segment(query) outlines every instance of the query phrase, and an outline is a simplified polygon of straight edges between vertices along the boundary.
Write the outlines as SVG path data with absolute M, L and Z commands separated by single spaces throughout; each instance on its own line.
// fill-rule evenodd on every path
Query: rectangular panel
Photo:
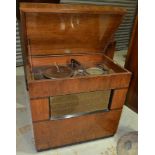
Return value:
M 120 118 L 121 110 L 113 110 L 115 111 L 106 112 L 102 112 L 83 116 L 77 117 L 61 120 L 54 121 L 54 120 L 50 121 L 34 123 L 34 129 L 35 141 L 37 150 L 41 150 L 61 146 L 91 140 L 101 138 L 108 136 L 112 136 L 116 131 L 118 124 Z
M 95 5 L 83 5 L 77 4 L 79 5 L 69 4 L 44 4 L 36 3 L 38 4 L 32 3 L 27 3 L 25 2 L 20 4 L 20 10 L 24 12 L 37 12 L 48 13 L 46 12 L 55 13 L 77 13 L 82 12 L 80 13 L 95 14 L 103 14 L 101 13 L 108 14 L 114 14 L 121 15 L 125 13 L 126 11 L 127 10 L 121 7 L 107 6 L 101 5 L 103 6 Z
M 40 99 L 30 100 L 31 107 L 32 119 L 33 121 L 48 120 L 50 116 L 49 115 L 50 111 L 49 110 L 49 99 L 47 98 L 43 99 Z
M 99 91 L 84 93 L 73 94 L 65 95 L 60 96 L 50 97 L 51 117 L 51 119 L 60 119 L 66 117 L 64 118 L 79 116 L 77 115 L 82 115 L 93 112 L 97 111 L 101 111 L 109 109 L 108 108 L 109 100 L 111 92 L 110 90 L 105 90 L 107 91 Z
M 21 14 L 25 14 L 26 27 L 27 35 L 27 40 L 29 40 L 29 43 L 31 55 L 41 55 L 58 54 L 71 53 L 100 52 L 105 50 L 110 41 L 112 36 L 120 24 L 123 16 L 126 10 L 121 8 L 115 7 L 98 6 L 88 5 L 65 5 L 61 4 L 57 5 L 51 4 L 21 4 Z
M 49 96 L 62 95 L 74 93 L 87 92 L 101 90 L 114 89 L 119 88 L 128 87 L 130 79 L 130 73 L 121 73 L 119 74 L 110 74 L 103 76 L 85 77 L 67 78 L 51 80 L 38 80 L 29 82 L 29 90 L 30 98 L 47 97 Z
M 27 34 L 30 42 L 31 50 L 31 54 L 34 55 L 59 54 L 58 53 L 62 54 L 70 52 L 71 53 L 97 52 L 103 50 L 108 42 L 111 38 L 111 33 L 114 33 L 121 20 L 121 16 L 111 15 L 100 15 L 84 14 L 86 15 L 80 14 L 66 14 L 36 13 L 26 13 L 27 27 Z M 118 21 L 113 19 L 118 18 Z
M 126 97 L 126 96 L 128 89 L 129 88 L 126 88 L 122 89 L 118 89 L 114 90 L 112 97 L 112 99 L 110 109 L 118 109 L 123 107 Z

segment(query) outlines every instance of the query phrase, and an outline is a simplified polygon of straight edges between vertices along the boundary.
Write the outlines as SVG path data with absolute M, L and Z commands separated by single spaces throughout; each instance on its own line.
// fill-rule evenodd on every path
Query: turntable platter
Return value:
M 44 69 L 43 75 L 47 78 L 51 79 L 62 78 L 69 77 L 73 75 L 73 73 L 72 69 L 66 66 L 59 66 L 59 70 L 56 66 L 52 66 L 50 67 L 45 70 Z

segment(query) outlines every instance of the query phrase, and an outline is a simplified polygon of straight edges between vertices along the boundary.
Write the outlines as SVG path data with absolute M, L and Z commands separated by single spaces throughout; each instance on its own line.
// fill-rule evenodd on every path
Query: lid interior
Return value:
M 28 41 L 30 48 L 30 55 L 44 55 L 55 54 L 74 53 L 97 52 L 103 52 L 107 46 L 114 34 L 120 24 L 125 11 L 124 9 L 113 7 L 108 8 L 103 6 L 80 5 L 74 5 L 52 4 L 25 4 L 27 3 L 21 5 L 21 14 L 24 13 L 25 22 L 26 36 L 25 36 Z

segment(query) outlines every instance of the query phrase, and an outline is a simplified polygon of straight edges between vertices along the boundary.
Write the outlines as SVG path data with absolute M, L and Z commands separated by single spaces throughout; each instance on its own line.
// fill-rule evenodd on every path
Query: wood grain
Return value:
M 78 77 L 72 78 L 67 78 L 51 80 L 41 80 L 29 82 L 29 90 L 30 98 L 36 98 L 52 96 L 59 95 L 63 95 L 73 93 L 87 92 L 92 91 L 101 90 L 114 89 L 128 87 L 130 79 L 130 73 L 126 73 L 120 74 L 116 73 L 118 74 L 112 74 L 94 77 L 82 77 L 76 78 Z
M 32 118 L 33 122 L 38 121 L 45 120 L 49 120 L 50 115 L 48 114 L 50 114 L 49 103 L 49 99 L 47 98 L 42 98 L 44 99 L 40 99 L 30 100 L 31 110 Z
M 105 51 L 105 55 L 106 55 L 112 59 L 113 59 L 115 50 L 116 50 L 116 41 L 114 41 L 110 43 Z
M 96 139 L 113 135 L 116 131 L 120 117 L 126 89 L 127 89 L 131 78 L 131 73 L 118 65 L 112 60 L 115 47 L 115 42 L 112 43 L 114 34 L 121 22 L 125 12 L 125 9 L 117 7 L 90 5 L 44 4 L 35 3 L 22 3 L 20 7 L 21 21 L 22 46 L 24 50 L 24 63 L 29 92 L 34 132 L 34 136 L 37 150 L 40 150 L 57 147 L 80 142 Z M 106 90 L 110 90 L 114 90 L 111 107 L 108 112 L 99 112 L 67 119 L 55 120 L 50 120 L 49 98 L 53 96 L 70 94 L 86 92 Z M 88 63 L 92 64 L 95 63 L 102 63 L 113 71 L 103 75 L 94 76 L 74 77 L 58 79 L 52 79 L 34 80 L 34 73 L 35 67 L 44 67 L 50 65 L 54 62 L 61 64 L 66 64 L 73 58 L 85 65 Z
M 78 61 L 82 64 L 87 63 L 99 63 L 103 62 L 103 58 L 101 57 L 103 57 L 101 53 L 99 54 L 91 54 L 87 53 L 89 54 L 75 54 L 77 55 L 70 54 L 59 55 L 41 56 L 42 57 L 38 56 L 38 57 L 36 56 L 32 57 L 32 61 L 33 67 L 44 66 L 52 65 L 56 62 L 58 64 L 62 64 L 62 65 L 66 64 L 70 64 L 72 58 L 73 59 L 74 59 Z
M 113 135 L 116 131 L 118 124 L 121 112 L 121 110 L 115 110 L 108 112 L 104 112 L 93 114 L 77 117 L 73 118 L 54 121 L 47 121 L 35 123 L 33 124 L 34 128 L 35 142 L 37 150 L 40 150 L 62 146 L 70 144 L 75 143 L 86 141 Z
M 98 52 L 105 51 L 113 35 L 120 24 L 122 20 L 125 10 L 121 8 L 115 7 L 89 5 L 78 5 L 56 4 L 21 4 L 21 14 L 25 14 L 26 27 L 27 31 L 27 37 L 26 35 L 27 40 L 30 40 L 31 51 L 31 55 L 43 55 L 56 54 L 73 53 Z
M 36 3 L 38 4 L 32 3 L 21 3 L 20 6 L 20 10 L 24 12 L 43 12 L 60 13 L 79 13 L 94 14 L 104 14 L 102 13 L 110 14 L 114 14 L 121 15 L 125 13 L 126 11 L 127 10 L 121 7 L 107 6 L 92 5 L 78 4 L 75 5 L 71 4 L 42 4 Z
M 115 89 L 113 93 L 112 100 L 110 105 L 110 109 L 121 109 L 122 108 L 126 98 L 126 93 L 127 95 L 128 88 L 125 88 L 121 89 Z
M 58 3 L 61 1 L 59 0 L 16 0 L 16 17 L 19 21 L 20 20 L 20 16 L 19 5 L 21 2 L 27 2 L 40 3 Z

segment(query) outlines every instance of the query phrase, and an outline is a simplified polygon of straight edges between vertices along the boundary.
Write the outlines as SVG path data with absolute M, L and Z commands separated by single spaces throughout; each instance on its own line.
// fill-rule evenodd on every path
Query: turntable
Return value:
M 115 47 L 115 42 L 113 38 L 114 34 L 122 20 L 125 10 L 122 8 L 107 6 L 57 4 L 21 3 L 20 7 L 21 15 L 21 28 L 23 53 L 25 70 L 25 75 L 27 83 L 27 88 L 29 92 L 34 134 L 35 144 L 38 151 L 77 143 L 106 137 L 115 135 L 117 128 L 128 88 L 131 76 L 130 72 L 116 64 L 112 59 Z
M 35 80 L 48 79 L 54 79 L 72 77 L 83 76 L 87 76 L 100 75 L 107 74 L 111 71 L 112 73 L 112 69 L 108 69 L 105 65 L 97 64 L 92 67 L 85 66 L 81 64 L 77 60 L 71 59 L 71 63 L 69 64 L 64 65 L 60 65 L 55 62 L 54 65 L 52 65 L 44 67 L 35 68 L 33 72 L 34 72 L 34 78 Z

